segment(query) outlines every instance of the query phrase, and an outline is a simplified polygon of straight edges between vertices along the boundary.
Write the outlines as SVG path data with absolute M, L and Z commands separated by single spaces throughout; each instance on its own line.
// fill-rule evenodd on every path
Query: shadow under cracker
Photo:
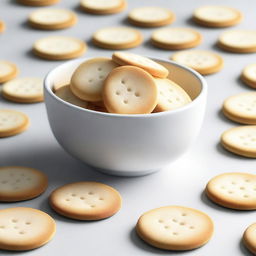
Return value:
M 154 247 L 147 243 L 142 240 L 138 235 L 136 231 L 136 230 L 135 226 L 130 232 L 130 240 L 134 245 L 140 249 L 156 255 L 176 255 L 180 254 L 185 255 L 183 254 L 188 254 L 195 250 L 199 249 L 201 248 L 198 248 L 190 250 L 177 251 L 166 250 Z
M 245 246 L 243 242 L 242 237 L 239 243 L 239 248 L 241 252 L 244 256 L 252 256 L 255 255 L 251 253 Z
M 255 92 L 255 89 L 251 87 L 241 80 L 241 75 L 239 74 L 240 75 L 236 77 L 236 83 L 243 89 L 251 90 L 251 91 Z
M 223 113 L 222 109 L 219 109 L 217 113 L 218 118 L 219 118 L 223 121 L 227 123 L 232 125 L 236 125 L 238 123 L 236 122 L 235 122 L 227 118 Z
M 167 251 L 160 249 L 154 247 L 144 242 L 137 234 L 135 227 L 130 231 L 130 240 L 134 245 L 140 249 L 148 252 L 153 253 L 157 255 L 169 255 L 172 254 L 168 251 Z
M 231 152 L 227 150 L 222 146 L 220 142 L 219 141 L 216 145 L 216 147 L 217 151 L 223 155 L 224 155 L 231 158 L 232 159 L 242 160 L 245 161 L 245 160 L 248 161 L 255 161 L 255 158 L 253 158 L 241 156 L 237 154 Z
M 200 196 L 201 201 L 208 206 L 216 210 L 228 213 L 235 214 L 248 214 L 248 212 L 254 213 L 253 212 L 253 210 L 241 210 L 228 208 L 217 204 L 210 200 L 207 196 L 205 190 L 203 190 Z
M 205 27 L 201 26 L 195 22 L 194 21 L 192 16 L 191 16 L 187 18 L 186 17 L 185 22 L 186 24 L 191 26 L 198 27 L 203 27 L 203 28 Z

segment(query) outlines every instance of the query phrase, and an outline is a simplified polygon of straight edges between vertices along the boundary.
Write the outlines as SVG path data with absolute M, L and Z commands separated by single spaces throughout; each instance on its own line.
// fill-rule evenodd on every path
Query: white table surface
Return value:
M 63 0 L 53 7 L 64 7 L 72 9 L 78 14 L 79 20 L 77 25 L 68 29 L 57 31 L 43 31 L 31 29 L 26 23 L 27 16 L 36 7 L 27 7 L 16 4 L 14 0 L 0 0 L 0 18 L 6 22 L 7 29 L 0 37 L 0 58 L 15 62 L 20 68 L 20 77 L 27 76 L 35 76 L 44 77 L 48 71 L 63 62 L 59 61 L 46 61 L 33 56 L 31 49 L 33 42 L 38 38 L 50 35 L 69 35 L 77 37 L 88 42 L 88 51 L 83 55 L 87 57 L 102 56 L 110 56 L 112 52 L 94 47 L 90 41 L 92 33 L 97 29 L 107 26 L 128 25 L 126 18 L 128 11 L 134 7 L 149 5 L 168 7 L 176 13 L 177 19 L 172 26 L 185 26 L 197 29 L 203 34 L 204 40 L 199 49 L 209 49 L 214 50 L 221 54 L 225 61 L 225 67 L 221 72 L 206 77 L 209 87 L 207 110 L 203 127 L 197 141 L 186 155 L 160 172 L 147 176 L 135 178 L 126 178 L 109 176 L 99 173 L 68 155 L 57 143 L 50 129 L 47 119 L 44 103 L 30 104 L 16 104 L 0 98 L 0 108 L 7 108 L 19 110 L 29 115 L 31 119 L 31 126 L 28 131 L 16 136 L 0 139 L 0 166 L 11 165 L 29 166 L 40 169 L 49 176 L 49 186 L 46 192 L 38 198 L 24 202 L 14 203 L 0 203 L 0 209 L 9 207 L 24 206 L 38 208 L 48 213 L 56 219 L 57 225 L 57 232 L 53 240 L 46 245 L 36 250 L 19 253 L 0 251 L 0 255 L 55 256 L 59 255 L 66 256 L 77 255 L 104 256 L 184 255 L 209 256 L 223 255 L 228 256 L 251 255 L 241 244 L 241 236 L 248 225 L 256 221 L 256 213 L 252 211 L 236 211 L 223 208 L 212 203 L 205 197 L 203 190 L 208 180 L 219 173 L 236 171 L 254 173 L 256 160 L 239 157 L 225 151 L 219 144 L 219 137 L 224 130 L 238 125 L 229 121 L 219 112 L 223 101 L 226 97 L 238 93 L 253 90 L 240 82 L 238 78 L 241 71 L 245 65 L 256 61 L 255 54 L 241 54 L 227 53 L 220 50 L 215 46 L 218 35 L 226 29 L 212 29 L 200 27 L 192 23 L 190 19 L 193 9 L 204 4 L 220 4 L 236 7 L 244 13 L 244 21 L 235 28 L 256 28 L 256 1 L 246 0 L 199 0 L 195 1 L 183 0 L 128 0 L 128 10 L 118 14 L 105 16 L 96 16 L 80 12 L 77 7 L 79 1 Z M 215 222 L 215 232 L 210 242 L 201 248 L 193 251 L 179 253 L 162 251 L 149 246 L 140 240 L 134 231 L 134 227 L 139 216 L 144 212 L 153 208 L 166 205 L 182 205 L 197 208 L 209 214 Z M 123 208 L 114 216 L 105 220 L 94 222 L 86 222 L 70 220 L 55 214 L 50 208 L 47 201 L 47 197 L 54 188 L 67 183 L 82 180 L 94 180 L 111 185 L 120 191 L 123 198 Z M 137 53 L 167 59 L 173 52 L 154 48 L 148 42 L 151 32 L 155 29 L 140 29 L 145 38 L 145 43 L 132 50 Z

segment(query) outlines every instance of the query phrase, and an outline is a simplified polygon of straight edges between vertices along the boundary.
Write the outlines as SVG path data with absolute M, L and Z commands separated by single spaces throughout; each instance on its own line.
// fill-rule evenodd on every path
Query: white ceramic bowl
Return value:
M 203 120 L 206 105 L 207 89 L 207 85 L 205 79 L 199 74 L 191 69 L 170 61 L 154 59 L 170 70 L 170 78 L 184 88 L 193 100 L 192 102 L 181 108 L 175 110 L 152 114 L 130 115 L 125 115 L 105 113 L 84 109 L 66 102 L 55 96 L 52 90 L 53 85 L 68 84 L 70 80 L 71 75 L 78 65 L 87 59 L 80 59 L 67 62 L 55 68 L 46 76 L 44 85 L 45 99 L 49 122 L 54 135 L 61 146 L 68 152 L 75 157 L 94 167 L 96 167 L 109 174 L 125 176 L 134 176 L 143 175 L 158 170 L 172 162 L 186 152 L 199 133 Z

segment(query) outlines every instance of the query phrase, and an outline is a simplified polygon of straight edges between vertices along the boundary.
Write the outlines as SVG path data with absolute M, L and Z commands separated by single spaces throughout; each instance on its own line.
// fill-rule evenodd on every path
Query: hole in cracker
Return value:
M 95 194 L 92 192 L 87 193 L 90 195 L 91 195 Z
M 186 213 L 182 213 L 182 216 L 187 216 L 187 214 Z
M 250 196 L 246 194 L 242 197 L 247 198 Z
M 121 80 L 121 83 L 124 84 L 126 83 L 125 80 Z
M 71 200 L 67 198 L 67 199 L 64 200 L 69 201 Z
M 18 229 L 19 227 L 18 226 L 14 226 L 14 229 Z
M 251 181 L 248 179 L 246 179 L 245 182 L 247 182 L 247 183 Z
M 128 103 L 128 100 L 124 100 L 123 103 L 126 104 Z
M 18 233 L 22 235 L 26 233 L 24 231 L 20 231 L 20 232 Z
M 105 76 L 101 75 L 100 74 L 99 79 L 103 79 L 104 77 Z
M 88 81 L 89 83 L 93 82 L 93 79 L 89 79 Z
M 193 226 L 188 227 L 191 229 L 192 229 L 196 228 Z
M 80 197 L 81 200 L 84 200 L 86 198 L 84 197 Z
M 225 189 L 225 186 L 221 186 L 221 189 Z
M 0 229 L 4 229 L 6 227 L 2 225 L 1 224 Z
M 178 233 L 176 232 L 171 233 L 174 235 L 178 235 Z
M 139 97 L 140 95 L 137 91 L 135 94 L 136 97 Z
M 127 91 L 130 92 L 133 90 L 131 88 L 127 88 Z
M 29 225 L 31 224 L 31 222 L 27 222 L 24 224 Z
M 232 194 L 234 192 L 232 191 L 228 191 L 229 194 Z
M 116 95 L 120 95 L 120 92 L 118 91 L 116 91 Z
M 179 224 L 183 226 L 183 225 L 187 224 L 184 222 L 180 222 Z
M 171 227 L 169 226 L 164 226 L 165 229 L 169 229 Z
M 0 183 L 5 184 L 8 182 L 8 181 L 5 180 Z
M 172 100 L 169 99 L 168 102 L 171 103 L 172 103 Z
M 159 223 L 163 223 L 164 221 L 161 219 L 158 220 Z
M 16 219 L 12 219 L 13 224 L 14 223 L 17 223 L 19 221 Z
M 98 71 L 101 71 L 103 69 L 100 67 L 99 66 Z
M 99 198 L 99 200 L 105 200 L 103 198 Z
M 177 222 L 178 222 L 176 219 L 172 219 L 172 221 L 176 223 Z
M 233 181 L 230 183 L 234 185 L 237 183 Z
M 91 205 L 91 208 L 95 208 L 95 205 Z
M 245 190 L 245 187 L 240 187 L 240 190 Z
M 73 194 L 70 195 L 73 197 L 75 197 L 77 195 L 73 193 Z

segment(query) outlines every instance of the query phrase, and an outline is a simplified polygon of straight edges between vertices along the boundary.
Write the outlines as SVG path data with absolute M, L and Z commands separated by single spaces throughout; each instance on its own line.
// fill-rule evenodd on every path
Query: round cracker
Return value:
M 49 201 L 52 208 L 58 213 L 66 217 L 74 219 L 83 220 L 98 220 L 110 217 L 111 216 L 118 212 L 121 207 L 121 197 L 119 193 L 113 188 L 107 185 L 101 183 L 95 182 L 77 182 L 75 183 L 67 184 L 53 191 L 50 196 Z
M 154 27 L 163 26 L 171 23 L 174 22 L 175 18 L 175 14 L 173 12 L 166 8 L 147 6 L 149 7 L 142 7 L 136 8 L 130 11 L 128 15 L 128 21 L 133 24 L 137 26 L 148 27 Z
M 125 0 L 81 0 L 80 2 L 80 6 L 82 10 L 89 13 L 102 15 L 105 14 L 112 14 L 117 13 L 123 11 L 126 7 L 127 4 Z
M 245 93 L 241 93 L 237 95 L 232 96 L 226 99 L 224 102 L 222 110 L 225 116 L 233 121 L 244 124 L 256 124 L 256 92 L 249 92 Z
M 46 175 L 40 171 L 32 168 L 17 166 L 6 166 L 0 168 L 0 201 L 10 202 L 17 201 L 21 201 L 31 199 L 36 197 L 42 194 L 46 189 L 48 185 L 48 180 Z
M 201 43 L 202 39 L 202 38 L 201 34 L 197 31 L 193 29 L 187 28 L 162 28 L 164 29 L 159 29 L 153 32 L 151 39 L 152 44 L 160 48 L 172 50 L 178 50 L 182 49 L 191 48 L 197 46 Z
M 242 238 L 243 243 L 247 249 L 255 255 L 256 253 L 256 223 L 253 223 L 246 229 L 243 235 L 243 240 Z
M 202 75 L 206 75 L 218 72 L 219 71 L 223 68 L 224 62 L 221 56 L 215 53 L 210 51 L 200 50 L 189 50 L 185 51 L 181 51 L 174 54 L 171 58 L 172 60 L 176 61 L 181 64 L 188 66 L 193 69 L 197 71 Z
M 80 99 L 81 98 L 76 97 L 72 92 L 70 88 L 70 85 L 65 85 L 55 90 L 55 94 L 60 98 L 65 101 L 72 104 L 83 108 L 87 108 L 88 106 L 88 102 Z
M 21 251 L 34 249 L 39 247 L 45 244 L 50 241 L 53 237 L 56 231 L 56 225 L 54 220 L 49 215 L 42 211 L 36 209 L 24 207 L 18 207 L 14 208 L 8 208 L 0 210 L 0 249 L 17 251 Z
M 247 53 L 256 52 L 256 30 L 245 30 L 239 29 L 241 30 L 228 30 L 222 33 L 219 38 L 218 41 L 218 46 L 224 50 L 237 53 Z
M 165 79 L 155 78 L 155 81 L 158 88 L 158 102 L 154 112 L 159 112 L 171 110 L 179 108 L 191 102 L 191 100 L 189 96 L 179 85 L 172 81 L 168 79 Z
M 84 62 L 76 69 L 71 78 L 71 83 L 70 87 L 73 93 L 80 99 L 95 102 L 102 100 L 102 89 L 104 81 L 107 76 L 112 70 L 118 66 L 112 59 L 100 57 L 101 58 L 93 58 Z
M 244 82 L 249 86 L 253 88 L 256 88 L 256 64 L 249 64 L 251 65 L 247 65 L 243 70 L 241 76 L 241 80 Z
M 215 203 L 225 207 L 240 210 L 256 210 L 256 175 L 245 173 L 225 173 L 217 176 L 211 179 L 208 183 L 206 187 L 206 193 L 209 198 Z
M 248 125 L 246 126 L 241 126 L 229 129 L 222 134 L 221 139 L 221 143 L 224 148 L 232 153 L 246 157 L 252 158 L 256 158 L 256 126 L 254 125 Z
M 5 30 L 5 23 L 4 22 L 0 20 L 0 32 L 4 32 Z
M 112 56 L 113 61 L 121 65 L 129 65 L 136 66 L 145 70 L 152 75 L 156 77 L 164 78 L 168 76 L 169 72 L 165 67 L 154 61 L 150 59 L 143 56 L 127 52 L 114 52 Z
M 225 6 L 203 6 L 196 9 L 193 14 L 193 20 L 200 25 L 210 27 L 226 27 L 235 25 L 241 22 L 242 18 L 243 17 L 241 12 L 237 9 Z
M 17 0 L 17 2 L 24 5 L 33 6 L 43 6 L 52 5 L 57 3 L 61 0 Z
M 6 137 L 15 135 L 20 133 L 24 131 L 28 128 L 30 122 L 28 116 L 23 113 L 13 110 L 0 109 L 0 138 L 2 137 Z
M 48 37 L 42 38 L 36 41 L 33 46 L 33 50 L 34 54 L 42 58 L 52 60 L 59 60 L 70 59 L 78 57 L 84 54 L 84 53 L 86 49 L 86 44 L 82 41 L 79 39 L 71 37 L 61 36 L 50 36 Z
M 40 9 L 34 11 L 29 15 L 28 22 L 32 27 L 40 29 L 51 30 L 62 29 L 70 27 L 77 23 L 77 17 L 75 13 L 69 10 L 65 9 L 40 8 Z
M 40 78 L 30 77 L 27 77 L 23 78 L 17 78 L 10 81 L 4 84 L 2 90 L 2 95 L 7 99 L 15 102 L 24 103 L 31 103 L 40 102 L 44 100 L 43 87 L 43 80 Z
M 0 83 L 3 83 L 8 81 L 16 77 L 19 71 L 16 65 L 15 64 L 8 61 L 0 61 Z
M 210 217 L 204 213 L 195 209 L 181 206 L 167 206 L 148 211 L 141 216 L 138 221 L 136 227 L 137 232 L 141 239 L 155 247 L 167 250 L 189 250 L 197 248 L 208 242 L 212 235 L 214 230 L 214 226 Z
M 107 27 L 109 28 L 104 28 L 97 31 L 93 34 L 93 36 L 92 40 L 95 45 L 102 48 L 111 49 L 126 49 L 135 47 L 141 44 L 143 39 L 142 34 L 138 30 L 127 27 Z
M 142 69 L 134 66 L 120 66 L 122 67 L 115 68 L 108 76 L 105 81 L 103 89 L 103 100 L 105 105 L 107 109 L 110 113 L 125 114 L 146 114 L 151 113 L 154 109 L 157 103 L 158 92 L 156 84 L 152 76 L 148 73 Z

